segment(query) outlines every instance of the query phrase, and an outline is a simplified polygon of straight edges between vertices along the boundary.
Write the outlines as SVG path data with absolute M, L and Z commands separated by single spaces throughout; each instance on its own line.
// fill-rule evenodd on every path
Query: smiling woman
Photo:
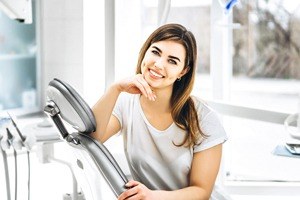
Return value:
M 193 34 L 180 24 L 166 24 L 155 30 L 148 38 L 141 49 L 138 60 L 136 75 L 116 82 L 111 86 L 93 108 L 97 124 L 97 130 L 91 135 L 102 142 L 119 132 L 123 135 L 124 142 L 124 150 L 133 179 L 126 184 L 129 189 L 119 196 L 119 200 L 127 199 L 130 195 L 134 199 L 195 199 L 209 199 L 211 195 L 219 168 L 221 159 L 222 145 L 227 138 L 226 134 L 219 120 L 214 112 L 198 98 L 191 95 L 196 72 L 197 45 Z
M 150 47 L 146 52 L 143 61 L 141 69 L 141 73 L 142 73 L 145 79 L 152 88 L 154 91 L 156 86 L 161 88 L 164 87 L 169 88 L 172 92 L 172 83 L 177 79 L 181 79 L 181 77 L 185 75 L 189 68 L 184 66 L 185 54 L 185 50 L 181 43 L 172 41 L 160 41 L 156 43 L 153 43 Z

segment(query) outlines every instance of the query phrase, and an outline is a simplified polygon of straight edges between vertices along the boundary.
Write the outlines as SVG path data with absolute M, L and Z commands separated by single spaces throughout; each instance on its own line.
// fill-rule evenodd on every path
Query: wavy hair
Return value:
M 186 131 L 186 135 L 182 143 L 173 145 L 180 146 L 185 145 L 190 147 L 198 143 L 200 138 L 207 137 L 201 130 L 197 112 L 194 102 L 191 97 L 191 94 L 193 87 L 195 79 L 197 62 L 197 46 L 196 41 L 194 35 L 183 26 L 179 24 L 165 24 L 154 31 L 148 38 L 143 45 L 140 51 L 136 71 L 137 74 L 141 73 L 141 66 L 146 52 L 150 46 L 154 43 L 165 40 L 178 42 L 184 46 L 186 54 L 185 61 L 184 69 L 188 68 L 188 72 L 182 77 L 180 81 L 175 81 L 173 87 L 172 94 L 170 102 L 171 106 L 171 114 L 174 121 L 177 126 L 182 129 Z

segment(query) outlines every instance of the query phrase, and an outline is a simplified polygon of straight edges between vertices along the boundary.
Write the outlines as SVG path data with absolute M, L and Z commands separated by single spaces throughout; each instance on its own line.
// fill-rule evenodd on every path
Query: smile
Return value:
M 163 78 L 164 76 L 160 74 L 159 74 L 156 72 L 150 69 L 149 71 L 151 75 L 153 75 L 155 77 L 159 78 Z

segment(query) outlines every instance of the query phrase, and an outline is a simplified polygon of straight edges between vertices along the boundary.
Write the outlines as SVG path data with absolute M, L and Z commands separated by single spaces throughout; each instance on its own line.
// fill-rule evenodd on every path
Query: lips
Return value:
M 150 69 L 149 71 L 151 75 L 157 78 L 163 78 L 165 77 L 161 74 L 155 71 Z

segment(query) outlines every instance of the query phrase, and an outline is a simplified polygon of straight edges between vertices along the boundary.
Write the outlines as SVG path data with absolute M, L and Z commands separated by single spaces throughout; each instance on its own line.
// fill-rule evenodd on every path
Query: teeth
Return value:
M 163 76 L 159 74 L 152 70 L 150 70 L 150 73 L 155 76 L 160 78 L 164 77 Z

